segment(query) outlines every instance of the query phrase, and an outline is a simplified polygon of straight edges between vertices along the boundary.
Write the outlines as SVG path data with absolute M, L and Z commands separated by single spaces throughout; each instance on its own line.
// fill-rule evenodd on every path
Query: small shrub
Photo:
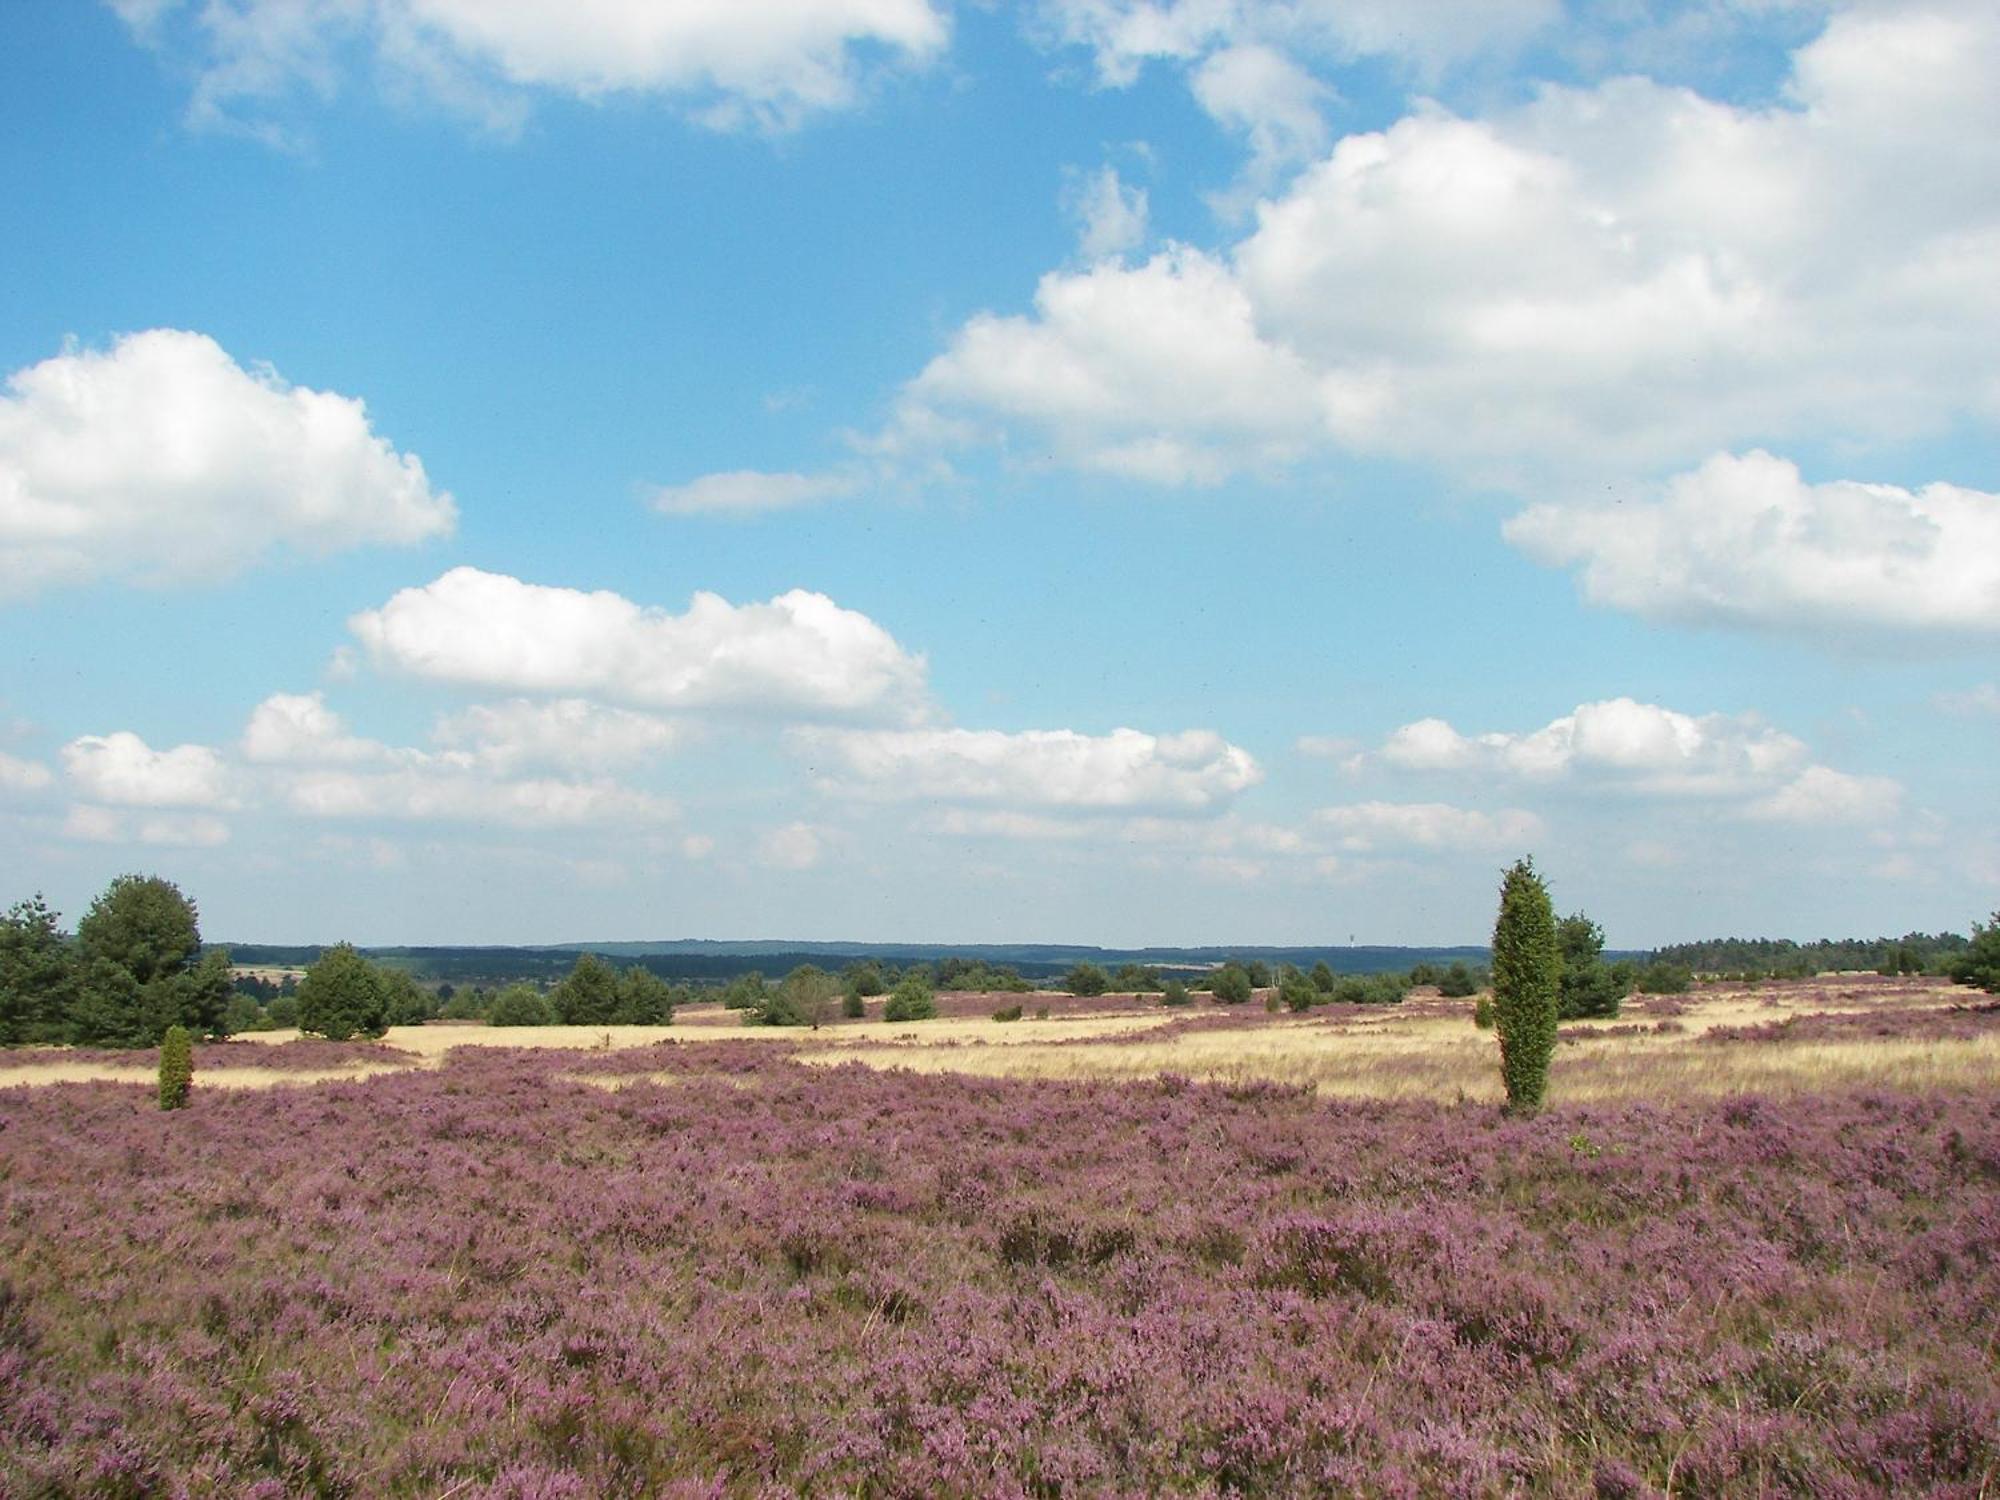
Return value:
M 1476 1001 L 1473 1011 L 1473 1019 L 1476 1026 L 1481 1029 L 1492 1029 L 1495 1023 L 1494 1009 L 1491 995 L 1481 994 Z
M 1225 1004 L 1243 1004 L 1250 1000 L 1253 987 L 1250 975 L 1243 969 L 1232 963 L 1216 971 L 1209 981 L 1208 988 L 1217 1002 Z
M 1161 999 L 1162 1005 L 1172 1007 L 1186 1006 L 1192 1002 L 1187 988 L 1183 982 L 1177 979 L 1173 979 L 1166 982 Z
M 1037 1007 L 1034 1013 L 1034 1018 L 1038 1020 L 1048 1020 L 1050 1013 L 1050 1008 L 1045 1005 Z
M 883 1021 L 896 1023 L 936 1018 L 937 1013 L 934 994 L 927 978 L 920 972 L 911 972 L 901 979 L 884 1006 Z M 1015 1009 L 1017 1017 L 1020 1009 L 1016 1005 Z
M 1020 1020 L 1023 1014 L 1023 1008 L 1019 1003 L 993 1011 L 991 1018 L 997 1022 L 1012 1022 Z
M 524 982 L 508 986 L 495 998 L 487 1015 L 487 1025 L 497 1027 L 525 1027 L 554 1025 L 557 1018 L 552 1002 Z
M 842 1011 L 845 1017 L 851 1019 L 860 1019 L 866 1016 L 866 1006 L 864 996 L 850 985 L 843 998 Z
M 186 1105 L 193 1071 L 192 1054 L 192 1040 L 189 1032 L 181 1025 L 173 1025 L 165 1032 L 160 1051 L 158 1087 L 160 1108 L 164 1110 L 180 1109 Z
M 1437 982 L 1440 995 L 1446 998 L 1464 998 L 1472 996 L 1478 989 L 1476 978 L 1469 967 L 1462 961 L 1454 961 Z

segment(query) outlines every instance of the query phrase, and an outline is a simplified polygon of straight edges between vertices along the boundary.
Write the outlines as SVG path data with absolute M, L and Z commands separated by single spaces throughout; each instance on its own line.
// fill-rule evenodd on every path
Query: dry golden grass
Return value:
M 1302 1018 L 1179 1033 L 1155 1040 L 946 1049 L 907 1045 L 850 1046 L 801 1054 L 801 1061 L 1007 1077 L 1059 1079 L 1141 1079 L 1172 1072 L 1205 1081 L 1236 1083 L 1260 1080 L 1303 1086 L 1329 1097 L 1500 1100 L 1495 1037 L 1472 1026 L 1467 1015 L 1387 1012 L 1357 1019 Z M 1550 1098 L 1557 1100 L 1806 1092 L 1854 1084 L 1916 1089 L 2000 1087 L 2000 1033 L 1961 1039 L 1852 1038 L 1708 1045 L 1699 1036 L 1714 1027 L 1762 1024 L 1794 1013 L 1867 1009 L 1804 991 L 1772 1005 L 1757 997 L 1729 993 L 1688 1006 L 1677 1033 L 1630 1032 L 1558 1047 L 1551 1071 Z M 1954 992 L 1899 997 L 1904 1005 L 1947 1004 Z M 1637 1016 L 1621 1022 L 1575 1023 L 1587 1030 L 1646 1024 Z
M 437 1068 L 459 1046 L 550 1048 L 587 1054 L 654 1045 L 746 1041 L 779 1047 L 806 1063 L 1033 1079 L 1148 1079 L 1167 1072 L 1217 1082 L 1267 1081 L 1308 1087 L 1327 1097 L 1496 1101 L 1501 1096 L 1494 1036 L 1471 1025 L 1469 1005 L 1414 1002 L 1375 1013 L 1270 1018 L 1258 1012 L 1141 1010 L 1002 1022 L 971 1016 L 889 1026 L 874 1020 L 810 1029 L 743 1027 L 739 1014 L 716 1007 L 691 1008 L 671 1026 L 489 1028 L 475 1023 L 392 1028 L 384 1040 L 417 1061 L 358 1050 L 345 1066 L 306 1070 L 228 1066 L 198 1070 L 197 1086 L 248 1088 L 372 1077 L 410 1067 Z M 1925 1008 L 1964 1001 L 1963 990 L 1912 983 L 1884 992 L 1845 988 L 1837 982 L 1766 989 L 1719 988 L 1689 1000 L 1667 1033 L 1650 1030 L 1653 1018 L 1636 1009 L 1620 1021 L 1573 1023 L 1569 1031 L 1612 1030 L 1613 1034 L 1559 1046 L 1552 1066 L 1551 1099 L 1576 1101 L 1764 1092 L 1781 1094 L 1857 1085 L 1909 1089 L 2000 1088 L 2000 1032 L 1956 1038 L 1825 1037 L 1712 1044 L 1700 1037 L 1718 1026 L 1756 1026 L 1797 1014 Z M 0 1086 L 102 1080 L 153 1085 L 153 1068 L 110 1061 L 80 1062 L 52 1049 L 47 1058 L 0 1072 Z M 608 1087 L 674 1079 L 673 1073 L 618 1074 L 578 1071 L 575 1079 Z M 1180 1020 L 1220 1015 L 1235 1023 L 1151 1034 Z M 296 1030 L 247 1034 L 240 1041 L 275 1045 L 298 1039 Z
M 237 1090 L 341 1081 L 356 1081 L 405 1070 L 406 1064 L 362 1060 L 350 1066 L 315 1069 L 282 1069 L 229 1066 L 199 1069 L 194 1077 L 195 1087 Z M 153 1066 L 125 1066 L 101 1062 L 80 1062 L 56 1057 L 48 1061 L 0 1070 L 0 1090 L 8 1087 L 91 1082 L 126 1083 L 156 1088 L 159 1074 Z

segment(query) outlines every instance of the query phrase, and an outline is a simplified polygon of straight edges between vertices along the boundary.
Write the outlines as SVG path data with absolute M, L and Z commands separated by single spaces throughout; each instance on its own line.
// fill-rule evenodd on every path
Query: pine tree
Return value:
M 1526 858 L 1506 871 L 1494 933 L 1492 970 L 1495 1021 L 1500 1047 L 1503 1079 L 1511 1111 L 1533 1112 L 1542 1106 L 1557 1029 L 1561 957 L 1556 922 L 1548 890 Z

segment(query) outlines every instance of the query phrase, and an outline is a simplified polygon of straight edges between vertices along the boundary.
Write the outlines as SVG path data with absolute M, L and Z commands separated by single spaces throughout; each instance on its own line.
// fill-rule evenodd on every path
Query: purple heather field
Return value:
M 2000 1478 L 2000 1098 L 1976 1090 L 1928 1097 L 1868 1092 L 1555 1108 L 1518 1120 L 1487 1106 L 1334 1102 L 1271 1086 L 1022 1082 L 803 1066 L 769 1045 L 716 1041 L 589 1057 L 588 1070 L 638 1079 L 618 1092 L 572 1080 L 578 1054 L 467 1047 L 434 1070 L 270 1091 L 201 1090 L 176 1114 L 129 1084 L 0 1087 L 0 1495 L 34 1496 L 1413 1495 L 1991 1495 Z

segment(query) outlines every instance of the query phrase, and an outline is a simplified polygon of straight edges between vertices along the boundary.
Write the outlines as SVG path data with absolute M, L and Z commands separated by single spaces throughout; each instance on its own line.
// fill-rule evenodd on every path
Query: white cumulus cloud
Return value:
M 1726 796 L 1766 788 L 1808 766 L 1810 754 L 1805 743 L 1751 715 L 1693 715 L 1624 697 L 1584 704 L 1538 729 L 1463 735 L 1443 719 L 1427 718 L 1395 729 L 1374 756 L 1378 762 L 1404 771 L 1497 772 L 1538 780 L 1580 777 L 1651 793 Z
M 1094 173 L 1074 175 L 1067 184 L 1064 196 L 1065 206 L 1079 228 L 1079 253 L 1087 262 L 1120 256 L 1143 243 L 1147 235 L 1149 207 L 1147 190 L 1125 184 L 1114 167 L 1104 166 Z
M 759 862 L 770 868 L 795 872 L 811 869 L 818 865 L 827 854 L 829 839 L 827 831 L 804 822 L 795 822 L 764 831 L 757 846 Z
M 1533 505 L 1505 525 L 1508 541 L 1545 565 L 1577 567 L 1580 590 L 1593 603 L 1663 619 L 1833 631 L 1865 626 L 2000 631 L 2000 495 L 1939 483 L 1917 490 L 1847 481 L 1808 484 L 1793 463 L 1760 450 L 1738 456 L 1722 454 L 1669 481 L 1660 499 L 1605 506 Z
M 1743 106 L 1638 77 L 1542 91 L 1474 117 L 1424 103 L 1385 129 L 1347 135 L 1259 207 L 1251 233 L 1219 253 L 1171 245 L 1140 264 L 1103 263 L 1044 275 L 1028 312 L 977 314 L 906 387 L 891 433 L 914 443 L 998 438 L 1071 465 L 1160 481 L 1208 479 L 1314 452 L 1402 456 L 1515 490 L 1658 472 L 1724 450 L 1840 434 L 1859 443 L 1898 441 L 1999 414 L 2000 186 L 2000 11 L 1985 3 L 1841 12 L 1797 54 L 1782 98 Z M 1081 3 L 1058 8 L 1107 58 L 1202 57 L 1236 32 L 1237 6 Z M 1359 6 L 1352 17 L 1391 26 L 1390 11 Z
M 393 754 L 386 745 L 348 734 L 339 716 L 326 706 L 323 692 L 304 694 L 272 694 L 253 709 L 242 736 L 242 752 L 249 762 L 264 764 L 318 764 L 380 760 Z
M 872 798 L 1001 804 L 1019 810 L 1153 810 L 1194 814 L 1219 809 L 1263 777 L 1253 756 L 1211 731 L 1195 730 L 1161 737 L 1124 727 L 1096 737 L 1065 729 L 1011 732 L 958 729 L 794 731 L 793 746 L 829 788 Z
M 60 755 L 69 782 L 91 802 L 133 807 L 168 808 L 219 808 L 231 805 L 229 768 L 213 748 L 188 743 L 168 750 L 154 750 L 134 732 L 120 731 L 104 736 L 82 736 L 65 745 Z
M 1816 764 L 1751 806 L 1749 815 L 1765 820 L 1810 824 L 1880 823 L 1891 818 L 1901 810 L 1904 790 L 1894 778 L 1850 775 Z
M 159 584 L 201 584 L 236 572 L 282 546 L 317 555 L 368 544 L 408 545 L 451 532 L 457 515 L 450 495 L 432 488 L 417 457 L 399 453 L 372 429 L 360 399 L 288 384 L 270 369 L 243 369 L 210 338 L 197 333 L 160 329 L 121 337 L 108 351 L 72 350 L 10 375 L 0 399 L 0 598 L 104 578 Z
M 821 594 L 796 589 L 763 604 L 734 605 L 712 593 L 697 593 L 682 615 L 646 607 L 607 591 L 586 592 L 526 583 L 512 577 L 460 566 L 425 586 L 403 589 L 380 608 L 355 615 L 348 625 L 378 666 L 430 680 L 524 692 L 586 697 L 656 708 L 728 708 L 781 711 L 803 716 L 910 718 L 921 712 L 926 664 L 867 616 L 842 608 Z
M 432 735 L 440 744 L 468 752 L 484 764 L 503 770 L 535 765 L 603 771 L 643 763 L 672 749 L 684 737 L 682 726 L 658 717 L 578 699 L 543 701 L 517 698 L 494 704 L 476 705 L 440 719 Z
M 367 55 L 400 85 L 503 134 L 519 127 L 527 90 L 541 89 L 590 100 L 621 93 L 659 95 L 710 127 L 792 128 L 819 113 L 853 106 L 871 76 L 887 66 L 923 66 L 941 53 L 948 39 L 947 12 L 931 0 L 734 0 L 727 4 L 656 0 L 173 0 L 116 0 L 117 7 L 140 38 L 189 60 L 198 76 L 189 116 L 196 125 L 243 123 L 257 133 L 276 133 L 254 117 L 299 92 L 322 97 L 335 92 L 355 50 Z

